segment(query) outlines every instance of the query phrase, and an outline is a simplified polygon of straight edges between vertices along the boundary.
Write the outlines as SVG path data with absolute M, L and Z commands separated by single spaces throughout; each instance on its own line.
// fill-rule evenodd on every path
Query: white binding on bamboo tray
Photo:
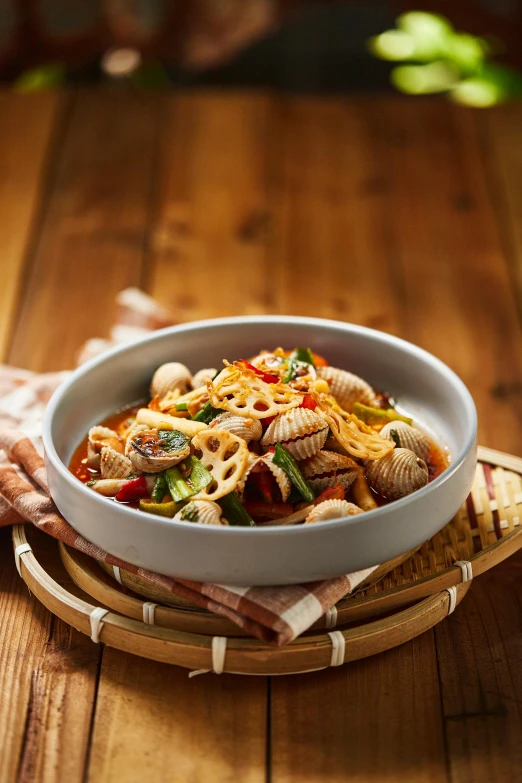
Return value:
M 330 666 L 335 667 L 343 665 L 344 661 L 346 644 L 344 636 L 341 631 L 333 631 L 328 633 L 328 635 L 332 642 L 332 652 Z
M 449 600 L 448 615 L 452 614 L 456 607 L 457 592 L 457 588 L 454 586 L 452 586 L 446 589 L 449 595 Z
M 22 555 L 28 552 L 33 551 L 29 543 L 22 543 L 15 548 L 15 564 L 20 577 L 22 577 L 20 563 L 21 554 Z
M 143 623 L 151 625 L 155 625 L 155 610 L 158 604 L 153 602 L 143 602 Z
M 91 631 L 91 640 L 95 643 L 99 643 L 100 639 L 99 638 L 100 633 L 104 624 L 102 619 L 108 614 L 109 610 L 101 607 L 95 607 L 89 615 Z
M 337 623 L 338 613 L 336 606 L 334 605 L 325 612 L 325 628 L 328 629 L 335 628 Z
M 114 577 L 119 584 L 123 586 L 121 575 L 120 567 L 114 565 L 112 566 L 113 570 Z
M 472 564 L 470 561 L 466 561 L 462 560 L 463 561 L 456 561 L 453 566 L 457 566 L 461 569 L 462 575 L 462 582 L 464 583 L 473 580 L 473 573 Z
M 224 670 L 227 644 L 227 637 L 217 636 L 212 637 L 212 670 L 197 670 L 189 672 L 188 677 L 191 678 L 198 675 L 212 672 L 216 674 L 222 674 Z

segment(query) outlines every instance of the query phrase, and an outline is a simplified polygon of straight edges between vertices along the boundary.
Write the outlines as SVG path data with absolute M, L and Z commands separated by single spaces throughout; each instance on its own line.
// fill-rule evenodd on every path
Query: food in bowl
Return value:
M 185 365 L 175 361 L 162 364 L 153 374 L 148 405 L 132 405 L 91 428 L 71 459 L 70 470 L 97 493 L 152 514 L 188 523 L 241 526 L 309 524 L 354 516 L 412 494 L 440 475 L 450 462 L 448 452 L 432 439 L 420 422 L 398 410 L 391 398 L 348 370 L 330 366 L 324 358 L 304 347 L 288 351 L 278 348 L 245 360 L 224 361 L 224 369 L 204 368 L 193 376 Z

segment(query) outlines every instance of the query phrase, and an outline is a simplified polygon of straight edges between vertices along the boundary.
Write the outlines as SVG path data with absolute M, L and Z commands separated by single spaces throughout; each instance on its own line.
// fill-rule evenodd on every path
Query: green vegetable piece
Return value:
M 184 401 L 175 403 L 175 407 L 176 411 L 187 411 L 188 409 L 188 402 L 185 401 L 183 402 Z
M 178 430 L 159 430 L 158 433 L 159 438 L 165 443 L 165 451 L 169 453 L 175 453 L 182 452 L 186 449 L 190 439 L 183 433 Z
M 202 490 L 213 481 L 212 475 L 196 457 L 192 455 L 184 460 L 180 465 L 183 469 L 183 474 L 179 466 L 175 466 L 165 471 L 165 476 L 169 491 L 174 501 L 180 502 L 189 498 Z
M 352 409 L 357 418 L 371 426 L 375 424 L 385 424 L 391 421 L 401 421 L 410 425 L 413 423 L 413 419 L 401 415 L 391 408 L 385 410 L 371 407 L 355 402 Z
M 142 499 L 139 502 L 139 506 L 140 510 L 160 516 L 171 518 L 173 517 L 179 508 L 179 503 L 172 501 L 163 503 Z
M 394 442 L 397 448 L 401 448 L 401 444 L 399 435 L 397 431 L 395 430 L 391 430 L 390 432 L 390 436 L 391 438 Z
M 86 486 L 88 487 L 92 487 L 97 483 L 98 479 L 93 479 L 86 482 Z
M 174 466 L 164 471 L 168 489 L 174 501 L 178 503 L 189 498 L 196 493 L 187 483 L 183 477 L 178 467 Z
M 300 493 L 303 499 L 309 503 L 313 502 L 316 497 L 312 488 L 306 480 L 292 455 L 278 442 L 275 447 L 273 462 L 287 473 L 291 481 Z
M 210 402 L 206 402 L 201 409 L 192 419 L 194 421 L 199 421 L 207 424 L 209 423 L 220 414 L 224 412 L 224 410 L 213 407 Z
M 309 348 L 297 347 L 291 355 L 291 359 L 299 362 L 309 364 L 315 366 L 312 352 Z
M 163 472 L 157 475 L 154 486 L 151 496 L 153 501 L 156 503 L 161 503 L 165 495 L 169 493 L 167 482 Z
M 226 519 L 231 526 L 247 526 L 254 527 L 255 523 L 242 504 L 235 492 L 232 492 L 216 501 L 220 506 Z

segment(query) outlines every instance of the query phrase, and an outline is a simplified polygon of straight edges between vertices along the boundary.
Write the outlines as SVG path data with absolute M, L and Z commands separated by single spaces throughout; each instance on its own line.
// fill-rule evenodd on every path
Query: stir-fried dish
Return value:
M 148 406 L 127 408 L 92 428 L 74 454 L 70 467 L 73 473 L 95 492 L 146 512 L 189 523 L 249 526 L 283 524 L 308 524 L 357 515 L 415 492 L 441 473 L 448 465 L 448 456 L 413 419 L 398 412 L 389 396 L 375 391 L 365 380 L 345 370 L 329 366 L 326 360 L 306 347 L 288 351 L 279 348 L 271 352 L 265 350 L 249 360 L 224 361 L 224 369 L 204 368 L 193 375 L 185 365 L 173 361 L 159 367 L 152 378 Z

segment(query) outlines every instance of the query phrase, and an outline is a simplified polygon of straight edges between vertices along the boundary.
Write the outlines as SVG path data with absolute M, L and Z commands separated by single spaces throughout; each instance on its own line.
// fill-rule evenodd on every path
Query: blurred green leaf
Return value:
M 20 92 L 32 92 L 50 89 L 64 84 L 66 79 L 66 69 L 64 65 L 60 64 L 49 64 L 22 72 L 13 82 L 13 88 Z
M 413 95 L 421 95 L 445 92 L 459 83 L 460 73 L 451 64 L 444 61 L 439 61 L 433 63 L 418 65 L 404 65 L 395 67 L 391 74 L 391 80 L 395 87 L 402 92 Z

